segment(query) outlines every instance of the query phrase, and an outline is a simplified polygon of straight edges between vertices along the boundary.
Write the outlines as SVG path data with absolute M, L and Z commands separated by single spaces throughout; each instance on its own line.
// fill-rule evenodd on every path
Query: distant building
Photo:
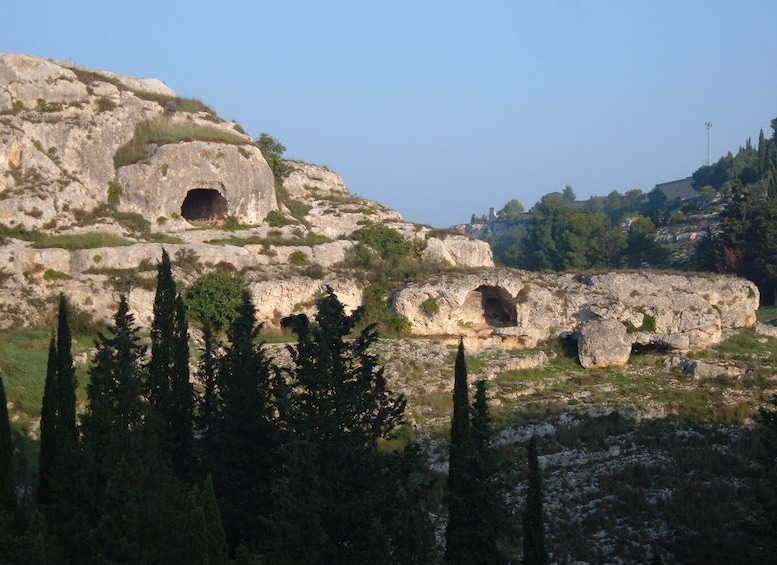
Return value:
M 677 200 L 683 201 L 695 199 L 700 197 L 699 193 L 693 189 L 692 185 L 693 177 L 688 177 L 684 179 L 658 184 L 654 187 L 662 192 L 666 195 L 668 203 Z

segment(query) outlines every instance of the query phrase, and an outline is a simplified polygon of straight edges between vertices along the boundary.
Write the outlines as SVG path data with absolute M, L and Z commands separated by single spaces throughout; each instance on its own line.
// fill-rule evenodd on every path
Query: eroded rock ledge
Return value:
M 631 346 L 681 350 L 708 347 L 720 342 L 726 331 L 755 327 L 759 298 L 758 288 L 751 281 L 729 276 L 689 275 L 650 273 L 612 273 L 592 275 L 542 274 L 513 270 L 495 270 L 479 274 L 445 275 L 426 283 L 412 285 L 394 294 L 393 305 L 396 312 L 411 321 L 415 334 L 429 336 L 463 336 L 469 348 L 475 350 L 491 347 L 534 347 L 539 341 L 558 336 L 576 337 L 585 322 L 593 320 L 615 320 L 625 326 Z M 614 355 L 619 361 L 604 364 L 622 364 L 623 355 Z

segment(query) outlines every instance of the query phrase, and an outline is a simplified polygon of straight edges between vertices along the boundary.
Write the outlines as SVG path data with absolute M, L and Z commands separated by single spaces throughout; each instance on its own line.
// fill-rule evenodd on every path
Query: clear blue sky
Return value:
M 410 220 L 442 227 L 464 222 L 517 197 L 528 209 L 544 194 L 572 185 L 579 199 L 638 188 L 648 192 L 658 183 L 686 177 L 707 161 L 706 121 L 712 121 L 713 162 L 769 128 L 777 113 L 777 3 L 773 0 L 715 1 L 494 1 L 486 2 L 434 1 L 202 1 L 66 2 L 8 2 L 0 12 L 0 50 L 63 59 L 91 68 L 162 80 L 181 96 L 201 98 L 224 118 L 237 120 L 252 137 L 268 131 L 288 148 L 285 156 L 327 166 L 342 176 L 353 194 L 381 201 Z

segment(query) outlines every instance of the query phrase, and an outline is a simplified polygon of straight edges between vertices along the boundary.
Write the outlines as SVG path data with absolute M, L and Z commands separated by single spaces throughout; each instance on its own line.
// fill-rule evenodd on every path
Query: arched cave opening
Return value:
M 501 287 L 486 285 L 481 285 L 469 293 L 465 301 L 465 309 L 471 317 L 491 327 L 508 327 L 517 325 L 517 314 L 515 305 L 510 293 Z
M 217 190 L 198 188 L 189 190 L 181 206 L 181 216 L 186 220 L 190 222 L 204 222 L 218 220 L 225 218 L 228 214 L 228 201 Z

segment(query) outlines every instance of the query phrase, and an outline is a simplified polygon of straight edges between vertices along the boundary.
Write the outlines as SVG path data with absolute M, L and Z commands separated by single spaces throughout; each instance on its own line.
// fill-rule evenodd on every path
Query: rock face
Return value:
M 163 145 L 156 148 L 145 162 L 121 167 L 117 172 L 117 179 L 123 190 L 122 208 L 145 215 L 151 211 L 158 217 L 168 218 L 178 214 L 188 221 L 201 222 L 232 216 L 249 223 L 260 223 L 269 211 L 278 209 L 273 186 L 273 177 L 258 148 L 251 146 L 240 146 L 197 141 L 187 143 Z
M 393 295 L 393 306 L 396 312 L 410 320 L 417 335 L 462 335 L 474 344 L 510 347 L 532 347 L 542 340 L 574 332 L 589 320 L 613 320 L 629 330 L 629 342 L 640 346 L 680 349 L 706 347 L 720 342 L 724 330 L 753 327 L 756 323 L 755 313 L 759 303 L 758 289 L 751 282 L 738 278 L 650 273 L 638 274 L 614 273 L 588 276 L 542 274 L 507 270 L 493 270 L 480 275 L 445 275 L 427 283 L 411 285 Z
M 181 217 L 194 221 L 233 216 L 243 223 L 260 223 L 269 211 L 277 208 L 272 173 L 250 137 L 235 130 L 235 123 L 222 121 L 210 112 L 177 110 L 185 104 L 158 79 L 139 79 L 85 69 L 72 64 L 21 55 L 0 54 L 0 169 L 7 173 L 0 177 L 0 222 L 29 229 L 52 225 L 66 226 L 75 222 L 73 211 L 88 211 L 108 200 L 109 183 L 116 183 L 118 210 L 140 213 L 150 219 Z M 126 165 L 114 159 L 119 149 L 130 141 L 139 139 L 136 128 L 154 124 L 181 131 L 182 142 L 146 145 L 147 154 Z M 230 142 L 191 142 L 192 131 L 208 131 L 211 137 Z

